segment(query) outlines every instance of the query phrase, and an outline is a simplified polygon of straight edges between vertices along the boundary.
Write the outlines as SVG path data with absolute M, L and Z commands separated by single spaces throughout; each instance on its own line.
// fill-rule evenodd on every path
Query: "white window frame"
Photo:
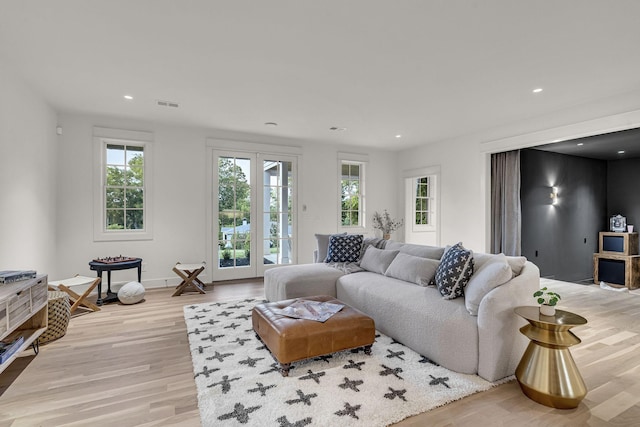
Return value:
M 153 240 L 153 174 L 152 170 L 153 161 L 152 151 L 153 134 L 149 132 L 133 131 L 95 127 L 93 127 L 94 176 L 93 190 L 94 216 L 94 221 L 93 233 L 94 241 L 122 241 Z M 125 145 L 143 147 L 144 151 L 144 176 L 143 191 L 144 229 L 140 230 L 106 230 L 106 203 L 105 196 L 106 162 L 106 144 Z
M 338 191 L 337 214 L 338 229 L 349 232 L 358 231 L 364 231 L 367 225 L 366 216 L 367 209 L 366 204 L 367 200 L 366 195 L 366 180 L 368 164 L 368 156 L 364 154 L 348 153 L 338 153 L 338 164 L 337 185 Z M 359 213 L 358 217 L 359 221 L 359 225 L 342 225 L 342 211 L 341 207 L 342 193 L 342 166 L 345 164 L 356 164 L 360 167 L 359 204 Z
M 423 168 L 408 170 L 403 172 L 404 183 L 405 187 L 405 233 L 436 233 L 436 241 L 439 245 L 440 237 L 440 229 L 439 225 L 440 221 L 440 166 L 433 166 Z M 415 224 L 416 210 L 416 202 L 415 185 L 416 179 L 426 177 L 429 179 L 430 191 L 430 210 L 432 220 L 430 224 L 426 225 Z

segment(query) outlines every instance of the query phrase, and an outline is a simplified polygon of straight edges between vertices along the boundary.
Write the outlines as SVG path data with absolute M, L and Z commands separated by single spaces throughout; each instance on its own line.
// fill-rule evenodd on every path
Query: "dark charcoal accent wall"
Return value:
M 608 220 L 607 201 L 607 162 L 531 149 L 521 150 L 521 194 L 522 216 L 522 254 L 539 266 L 542 277 L 552 277 L 558 280 L 576 281 L 593 278 L 593 253 L 598 251 L 598 233 L 607 229 Z M 552 205 L 549 196 L 552 185 L 559 188 L 559 201 L 557 205 Z
M 620 214 L 627 218 L 627 224 L 634 224 L 634 231 L 639 231 L 640 225 L 640 159 L 635 159 L 608 161 L 607 187 L 608 197 L 608 211 L 609 217 L 616 214 Z

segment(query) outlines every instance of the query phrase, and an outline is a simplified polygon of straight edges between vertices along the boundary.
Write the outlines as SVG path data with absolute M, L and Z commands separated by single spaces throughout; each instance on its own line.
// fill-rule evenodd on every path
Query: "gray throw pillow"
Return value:
M 507 257 L 502 253 L 497 255 L 493 255 L 483 262 L 479 268 L 474 272 L 464 291 L 465 297 L 465 305 L 470 314 L 475 316 L 478 315 L 478 311 L 480 303 L 486 294 L 495 288 L 509 281 L 513 276 L 512 270 L 507 261 Z
M 388 242 L 385 249 L 394 250 L 399 250 L 400 253 L 404 253 L 409 255 L 438 260 L 442 258 L 445 248 L 433 246 L 413 244 L 397 242 Z
M 442 296 L 446 299 L 453 299 L 464 296 L 464 288 L 472 276 L 474 263 L 472 251 L 465 249 L 460 242 L 458 243 L 445 252 L 437 269 L 435 277 L 435 283 Z
M 436 260 L 422 257 L 399 253 L 393 260 L 384 274 L 387 276 L 402 280 L 422 286 L 428 286 L 434 278 L 437 268 L 440 262 Z
M 360 267 L 368 271 L 381 274 L 385 274 L 385 272 L 389 266 L 399 253 L 395 251 L 379 249 L 369 246 L 364 253 L 360 262 Z

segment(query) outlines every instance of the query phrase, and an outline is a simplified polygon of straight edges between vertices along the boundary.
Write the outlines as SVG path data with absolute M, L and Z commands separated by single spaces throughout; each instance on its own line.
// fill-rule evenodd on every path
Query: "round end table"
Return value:
M 519 331 L 531 340 L 516 370 L 516 377 L 521 388 L 525 395 L 537 402 L 550 407 L 562 409 L 568 409 L 577 407 L 587 393 L 587 389 L 568 348 L 582 341 L 569 330 L 573 327 L 586 324 L 587 320 L 581 316 L 567 311 L 557 310 L 554 316 L 541 315 L 538 306 L 523 306 L 514 309 L 515 313 L 527 320 L 529 324 L 522 327 Z

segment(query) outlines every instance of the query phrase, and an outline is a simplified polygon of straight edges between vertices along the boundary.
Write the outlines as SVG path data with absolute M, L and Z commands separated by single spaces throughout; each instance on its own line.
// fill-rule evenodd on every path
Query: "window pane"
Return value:
M 108 166 L 106 172 L 107 172 L 106 181 L 106 186 L 123 186 L 125 182 L 124 175 L 125 177 L 125 170 L 123 166 Z
M 125 166 L 125 147 L 122 145 L 117 145 L 107 144 L 106 153 L 106 163 L 110 165 L 120 165 Z
M 126 174 L 126 184 L 129 186 L 142 186 L 144 181 L 143 176 L 143 167 L 135 165 L 130 167 Z
M 124 229 L 124 210 L 120 209 L 116 210 L 106 210 L 106 228 L 110 230 L 119 230 Z
M 127 209 L 126 212 L 126 228 L 134 230 L 140 230 L 144 228 L 143 219 L 143 211 L 140 209 L 131 210 Z
M 351 166 L 350 164 L 350 175 L 352 180 L 359 180 L 360 178 L 360 169 L 359 165 L 352 164 Z
M 124 208 L 124 189 L 120 188 L 106 188 L 106 199 L 105 201 L 107 209 L 120 208 Z
M 125 192 L 126 198 L 126 208 L 134 208 L 143 209 L 143 190 L 139 188 L 140 189 L 131 189 L 127 188 Z
M 342 168 L 342 170 L 341 174 L 343 178 L 348 178 L 349 176 L 349 165 L 347 164 L 343 164 L 341 170 Z
M 350 216 L 348 212 L 342 212 L 341 224 L 344 226 L 352 225 L 350 223 Z
M 351 223 L 352 225 L 356 225 L 359 224 L 359 213 L 357 212 L 351 212 Z
M 143 160 L 143 155 L 144 147 L 132 146 L 126 146 L 126 159 L 128 165 L 135 164 L 142 164 Z

